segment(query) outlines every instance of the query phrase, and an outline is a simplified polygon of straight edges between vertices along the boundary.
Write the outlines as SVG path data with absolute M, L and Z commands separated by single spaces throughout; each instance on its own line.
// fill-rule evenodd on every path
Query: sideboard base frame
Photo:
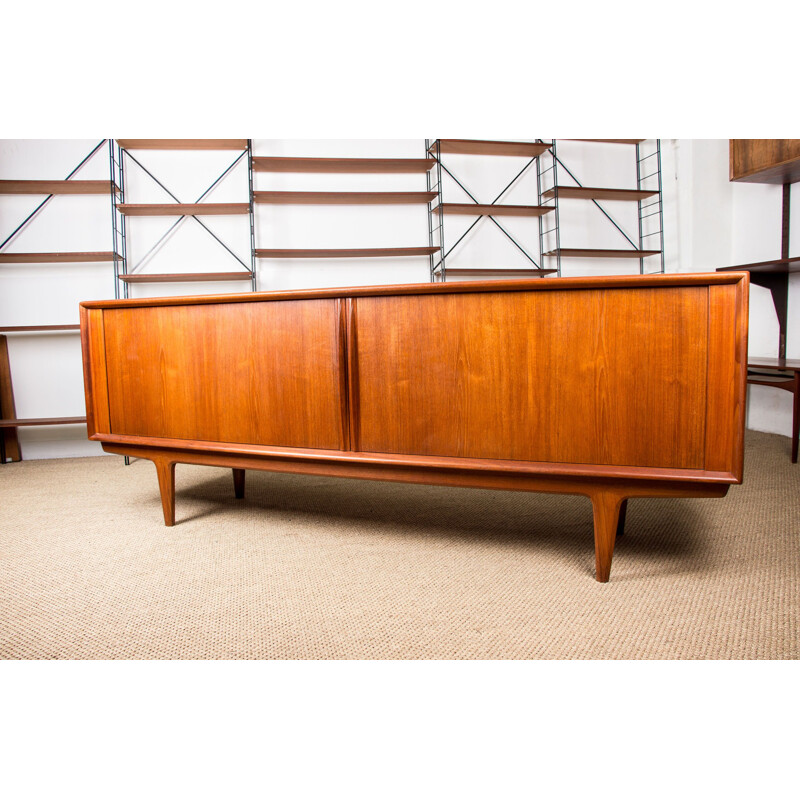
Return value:
M 729 483 L 704 483 L 676 480 L 650 480 L 617 478 L 575 477 L 528 472 L 417 466 L 403 463 L 381 463 L 378 459 L 341 461 L 273 457 L 125 444 L 103 441 L 107 437 L 95 435 L 107 453 L 150 460 L 156 465 L 165 524 L 172 527 L 175 523 L 175 465 L 179 463 L 232 468 L 235 497 L 244 498 L 245 469 L 445 486 L 552 493 L 587 496 L 592 503 L 595 551 L 595 577 L 598 582 L 608 582 L 616 538 L 623 533 L 628 499 L 646 497 L 725 497 Z

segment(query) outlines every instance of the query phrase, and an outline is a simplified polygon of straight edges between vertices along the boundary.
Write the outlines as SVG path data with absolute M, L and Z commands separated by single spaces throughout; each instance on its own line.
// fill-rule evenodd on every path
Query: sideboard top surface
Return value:
M 144 298 L 137 299 L 84 301 L 79 306 L 89 309 L 100 309 L 238 303 L 250 303 L 291 300 L 439 294 L 459 294 L 464 293 L 558 291 L 577 289 L 623 288 L 641 288 L 665 286 L 702 286 L 735 284 L 749 279 L 748 272 L 728 272 L 724 273 L 680 273 L 652 275 L 557 278 L 511 281 L 507 280 L 458 282 L 446 284 L 421 283 L 417 284 L 383 285 L 278 291 L 238 294 Z

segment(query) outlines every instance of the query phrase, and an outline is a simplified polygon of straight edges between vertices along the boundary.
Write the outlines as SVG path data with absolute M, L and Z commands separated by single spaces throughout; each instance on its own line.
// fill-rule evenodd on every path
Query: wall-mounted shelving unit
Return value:
M 90 161 L 102 153 L 107 140 L 99 141 L 68 175 L 65 179 L 49 180 L 0 180 L 0 194 L 42 196 L 42 200 L 0 244 L 0 264 L 33 266 L 52 264 L 113 263 L 116 255 L 113 251 L 22 252 L 10 250 L 16 238 L 33 223 L 56 196 L 112 196 L 117 189 L 112 180 L 84 180 L 75 177 Z M 22 451 L 17 434 L 18 428 L 83 424 L 87 421 L 85 416 L 68 416 L 37 418 L 17 417 L 7 336 L 56 335 L 75 335 L 79 333 L 79 324 L 46 324 L 41 325 L 0 326 L 0 463 L 22 460 Z
M 437 247 L 430 259 L 430 273 L 432 282 L 475 277 L 518 278 L 541 278 L 556 271 L 546 269 L 497 221 L 496 217 L 516 217 L 541 218 L 554 210 L 540 203 L 534 205 L 504 204 L 500 201 L 550 146 L 539 141 L 528 142 L 452 139 L 425 140 L 426 153 L 434 158 L 436 164 L 435 175 L 428 178 L 428 189 L 435 194 L 436 203 L 429 203 L 429 244 Z M 491 221 L 530 263 L 529 268 L 493 267 L 469 268 L 447 268 L 447 259 L 483 219 Z M 444 155 L 457 155 L 514 157 L 527 159 L 524 165 L 491 202 L 482 202 L 467 188 L 451 166 L 445 163 Z M 473 222 L 448 247 L 445 232 L 445 218 L 452 217 L 474 217 Z M 448 202 L 445 198 L 444 182 L 445 176 L 462 190 L 472 202 Z
M 660 140 L 630 139 L 589 139 L 559 140 L 543 140 L 548 146 L 537 163 L 540 205 L 548 207 L 553 212 L 550 224 L 540 223 L 540 251 L 546 264 L 555 266 L 558 275 L 562 275 L 562 260 L 575 258 L 588 259 L 638 259 L 640 274 L 664 272 L 663 213 Z M 558 153 L 558 141 L 574 141 L 631 148 L 635 160 L 636 188 L 584 186 Z M 562 203 L 565 199 L 592 202 L 629 246 L 621 248 L 565 247 L 562 242 Z M 601 202 L 636 202 L 638 211 L 638 234 L 627 234 L 622 225 Z M 653 267 L 649 266 L 651 260 L 657 264 Z
M 797 463 L 800 432 L 800 360 L 787 359 L 788 296 L 790 275 L 800 273 L 800 256 L 790 257 L 791 185 L 800 181 L 800 140 L 729 140 L 730 181 L 782 185 L 782 199 L 780 257 L 771 260 L 735 265 L 718 269 L 717 271 L 748 271 L 753 284 L 769 289 L 775 310 L 779 328 L 777 358 L 748 357 L 748 383 L 773 387 L 789 391 L 793 394 L 791 445 L 791 462 Z
M 434 159 L 388 158 L 335 158 L 255 156 L 253 162 L 253 173 L 337 174 L 341 175 L 374 174 L 428 174 L 435 165 Z M 254 205 L 386 206 L 403 205 L 430 205 L 435 193 L 428 191 L 271 191 L 253 191 Z M 391 246 L 362 248 L 254 248 L 256 259 L 368 259 L 431 256 L 438 248 L 419 246 L 404 247 Z
M 664 271 L 659 140 L 576 140 L 594 147 L 627 147 L 636 156 L 637 178 L 636 186 L 583 186 L 560 158 L 557 140 L 503 141 L 452 139 L 426 140 L 421 158 L 342 158 L 294 156 L 254 156 L 250 139 L 120 139 L 101 141 L 64 180 L 0 180 L 0 193 L 43 195 L 43 201 L 0 246 L 0 264 L 113 264 L 115 297 L 128 297 L 136 285 L 178 283 L 207 285 L 224 282 L 239 291 L 256 290 L 258 260 L 308 259 L 352 261 L 363 259 L 427 259 L 431 281 L 477 278 L 537 278 L 560 273 L 562 258 L 638 259 L 642 273 L 659 258 Z M 256 246 L 255 213 L 279 206 L 366 207 L 418 206 L 427 210 L 428 241 L 374 243 L 369 247 L 332 246 L 292 247 Z M 8 252 L 16 234 L 56 195 L 103 195 L 111 200 L 113 245 L 109 250 L 45 252 Z M 636 203 L 639 210 L 639 236 L 623 234 L 629 247 L 603 249 L 563 246 L 559 224 L 565 201 L 594 203 L 614 225 L 605 203 Z M 163 165 L 177 152 L 232 151 L 232 161 L 199 196 L 179 197 L 151 170 L 147 152 L 167 151 Z M 204 272 L 149 271 L 150 257 L 182 224 L 200 227 L 224 249 L 233 266 L 209 264 Z M 296 191 L 280 186 L 255 188 L 256 174 L 343 175 L 425 176 L 425 184 L 413 191 L 415 184 L 376 186 L 377 191 L 327 191 Z M 471 246 L 465 239 L 480 221 L 504 234 L 520 254 L 518 266 L 502 261 L 463 267 L 451 258 L 456 249 Z M 469 190 L 452 165 L 459 163 L 496 163 L 499 158 L 512 169 L 493 192 Z M 1 440 L 12 451 L 11 435 L 24 424 L 74 424 L 75 416 L 20 421 L 13 410 L 13 397 L 0 394 Z M 213 191 L 243 160 L 247 167 L 247 202 L 212 202 Z M 213 229 L 223 230 L 216 217 L 248 216 L 250 229 L 249 258 L 239 246 L 227 246 Z M 131 264 L 131 230 L 158 224 L 134 221 L 143 218 L 165 218 L 164 233 Z M 0 328 L 0 337 L 39 335 L 75 336 L 78 325 L 39 325 Z M 92 157 L 100 157 L 108 144 L 109 180 L 81 180 L 78 172 Z M 537 183 L 532 203 L 511 202 L 509 193 L 523 178 L 535 176 Z M 510 233 L 526 219 L 538 221 L 538 240 L 532 247 L 521 237 Z M 138 202 L 147 199 L 132 170 L 141 170 L 161 190 L 156 202 Z M 795 269 L 788 263 L 770 262 L 769 272 Z M 651 231 L 647 220 L 659 222 Z
M 226 282 L 249 282 L 251 291 L 256 291 L 253 198 L 252 158 L 251 139 L 118 139 L 113 147 L 111 162 L 112 178 L 119 187 L 114 201 L 114 239 L 121 254 L 115 264 L 115 273 L 117 281 L 117 296 L 129 297 L 129 286 L 136 284 Z M 150 170 L 132 152 L 139 151 L 235 151 L 239 153 L 233 161 L 193 203 L 184 203 Z M 148 273 L 142 267 L 152 253 L 165 242 L 185 219 L 193 219 L 237 262 L 237 270 L 182 273 Z M 146 253 L 133 266 L 129 265 L 128 239 L 130 234 L 128 220 L 132 217 L 176 217 L 175 221 Z M 235 215 L 248 216 L 250 225 L 250 256 L 248 264 L 222 241 L 202 219 L 208 216 L 230 216 Z M 231 172 L 245 158 L 248 174 L 248 202 L 230 203 L 215 203 L 204 200 Z M 172 203 L 130 203 L 126 177 L 132 163 L 173 199 Z

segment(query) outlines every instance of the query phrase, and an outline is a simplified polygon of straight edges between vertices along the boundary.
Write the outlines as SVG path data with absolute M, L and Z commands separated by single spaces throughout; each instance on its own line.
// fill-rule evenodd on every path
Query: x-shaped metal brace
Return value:
M 434 266 L 434 271 L 444 261 L 482 219 L 487 218 L 508 238 L 537 269 L 543 269 L 530 255 L 492 215 L 486 214 L 480 214 L 451 247 L 445 252 Z M 535 162 L 537 157 L 533 157 L 525 165 L 492 201 L 489 205 L 495 205 L 498 201 Z M 476 205 L 481 205 L 479 201 L 445 165 L 439 157 L 438 159 L 441 168 L 467 195 Z M 443 188 L 440 186 L 440 197 Z M 439 213 L 444 213 L 441 208 Z
M 222 241 L 208 226 L 195 216 L 181 215 L 137 263 L 127 274 L 133 274 L 143 265 L 153 252 L 159 248 L 162 244 L 187 217 L 193 219 L 250 273 L 252 268 L 247 264 Z M 236 158 L 193 203 L 199 203 L 216 187 L 247 154 L 247 151 L 243 151 Z M 177 203 L 181 203 L 177 196 L 172 192 L 136 158 L 129 151 L 125 151 L 126 155 Z

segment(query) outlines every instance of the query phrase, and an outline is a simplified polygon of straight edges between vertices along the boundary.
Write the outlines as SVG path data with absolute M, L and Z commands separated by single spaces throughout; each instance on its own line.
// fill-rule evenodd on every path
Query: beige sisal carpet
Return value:
M 634 500 L 629 504 L 627 534 L 618 544 L 609 585 L 594 582 L 590 504 L 583 498 L 424 487 L 248 472 L 248 498 L 234 501 L 230 470 L 177 466 L 177 526 L 163 527 L 154 466 L 142 460 L 125 467 L 120 457 L 25 462 L 0 467 L 0 658 L 137 659 L 256 658 L 262 659 L 511 658 L 783 659 L 800 657 L 800 465 L 790 465 L 788 438 L 748 432 L 744 486 L 732 488 L 726 499 Z

